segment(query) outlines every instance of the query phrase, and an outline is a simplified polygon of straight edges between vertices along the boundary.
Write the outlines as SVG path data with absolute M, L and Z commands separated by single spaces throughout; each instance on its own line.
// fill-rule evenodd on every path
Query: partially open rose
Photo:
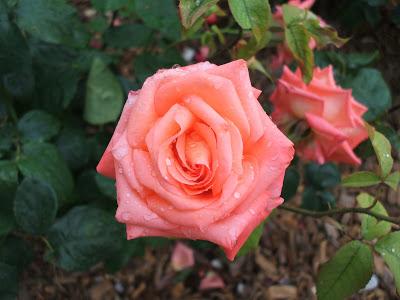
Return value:
M 299 126 L 304 128 L 302 121 L 306 124 L 305 129 L 310 128 L 311 132 L 296 146 L 297 153 L 302 157 L 322 163 L 327 161 L 340 162 L 357 165 L 361 163 L 360 159 L 356 156 L 353 150 L 358 144 L 367 138 L 368 134 L 361 116 L 368 110 L 365 106 L 356 101 L 352 96 L 351 90 L 346 90 L 336 85 L 333 73 L 332 65 L 323 69 L 315 68 L 312 80 L 308 86 L 303 82 L 300 70 L 293 73 L 285 66 L 283 74 L 277 85 L 276 89 L 270 98 L 275 109 L 272 115 L 273 120 L 282 128 L 288 130 Z
M 275 126 L 257 101 L 260 91 L 251 86 L 246 61 L 239 60 L 218 67 L 207 62 L 180 68 L 161 70 L 146 80 L 141 90 L 130 93 L 115 132 L 97 168 L 101 174 L 116 178 L 118 201 L 117 220 L 127 225 L 127 239 L 145 236 L 158 236 L 208 240 L 221 246 L 229 259 L 233 259 L 254 228 L 277 206 L 283 202 L 280 196 L 284 173 L 293 156 L 293 145 Z

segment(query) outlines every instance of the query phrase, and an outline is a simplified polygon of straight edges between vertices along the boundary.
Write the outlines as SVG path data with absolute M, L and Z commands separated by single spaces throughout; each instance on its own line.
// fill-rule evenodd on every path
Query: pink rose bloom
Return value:
M 184 244 L 180 242 L 178 242 L 175 246 L 173 250 L 171 258 L 171 262 L 172 268 L 176 271 L 180 271 L 182 270 L 193 266 L 195 262 L 194 261 L 194 254 L 192 249 Z
M 342 89 L 335 83 L 332 66 L 323 69 L 315 68 L 312 80 L 308 86 L 303 82 L 300 70 L 293 73 L 285 66 L 281 79 L 278 82 L 277 86 L 271 97 L 275 109 L 272 115 L 273 120 L 281 127 L 287 127 L 303 120 L 312 133 L 302 141 L 296 148 L 297 153 L 304 158 L 322 163 L 329 161 L 358 165 L 362 162 L 355 154 L 353 150 L 357 145 L 368 137 L 368 133 L 363 121 L 362 116 L 368 109 L 353 98 L 351 90 Z
M 233 259 L 255 227 L 263 221 L 275 207 L 283 203 L 280 195 L 285 171 L 294 154 L 293 145 L 272 122 L 257 100 L 260 91 L 251 86 L 246 61 L 239 60 L 219 66 L 205 62 L 185 67 L 161 70 L 146 80 L 141 90 L 130 93 L 113 136 L 97 168 L 99 173 L 116 179 L 118 201 L 117 220 L 126 225 L 128 239 L 146 236 L 157 236 L 208 240 L 221 246 L 229 259 Z

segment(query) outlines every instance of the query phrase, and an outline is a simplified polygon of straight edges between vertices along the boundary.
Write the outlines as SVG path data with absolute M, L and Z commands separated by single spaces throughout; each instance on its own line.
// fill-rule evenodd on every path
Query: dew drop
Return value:
M 393 247 L 391 250 L 392 253 L 395 253 L 395 249 Z
M 156 175 L 155 171 L 151 171 L 151 176 L 155 177 Z
M 174 64 L 172 67 L 172 69 L 180 68 L 181 66 L 178 64 Z
M 172 164 L 172 162 L 170 158 L 167 158 L 166 160 L 166 164 L 167 166 L 171 166 Z
M 234 198 L 239 199 L 241 196 L 240 192 L 235 192 L 234 194 Z
M 277 169 L 277 167 L 273 166 L 271 166 L 268 168 L 272 171 L 278 170 Z
M 237 237 L 237 230 L 235 228 L 231 228 L 230 230 L 229 228 L 229 232 L 228 230 L 230 236 L 231 236 L 232 239 L 236 239 Z
M 123 173 L 123 169 L 121 168 L 119 168 L 118 171 L 119 174 L 122 174 Z
M 249 209 L 250 214 L 254 215 L 257 213 L 253 210 L 255 209 Z

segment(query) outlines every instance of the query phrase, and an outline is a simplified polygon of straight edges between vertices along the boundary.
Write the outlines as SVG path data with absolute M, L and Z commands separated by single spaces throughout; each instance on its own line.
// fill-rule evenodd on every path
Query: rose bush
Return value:
M 180 68 L 161 70 L 146 80 L 141 90 L 130 93 L 115 132 L 97 168 L 99 173 L 116 179 L 118 201 L 117 220 L 126 224 L 128 239 L 146 236 L 159 236 L 209 240 L 221 246 L 229 259 L 233 259 L 254 228 L 262 222 L 271 211 L 283 201 L 280 196 L 285 170 L 292 159 L 294 152 L 292 144 L 272 122 L 256 99 L 262 93 L 251 86 L 246 61 L 238 60 L 218 67 L 207 62 Z
M 318 68 L 314 69 L 312 80 L 308 86 L 303 82 L 300 69 L 293 73 L 286 66 L 274 92 L 270 97 L 275 109 L 272 115 L 274 121 L 287 131 L 304 121 L 311 132 L 298 143 L 296 151 L 298 155 L 321 164 L 328 161 L 339 162 L 358 165 L 362 162 L 355 154 L 353 149 L 369 136 L 363 120 L 362 115 L 367 111 L 366 107 L 353 98 L 351 90 L 342 89 L 335 82 L 332 65 L 322 69 Z

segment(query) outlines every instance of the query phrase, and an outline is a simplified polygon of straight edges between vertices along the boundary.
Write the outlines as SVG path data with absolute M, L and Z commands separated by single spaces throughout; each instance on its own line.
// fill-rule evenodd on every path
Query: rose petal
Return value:
M 187 268 L 194 266 L 194 254 L 192 249 L 184 244 L 180 242 L 177 242 L 173 250 L 171 258 L 171 262 L 172 268 L 176 271 L 180 271 Z

